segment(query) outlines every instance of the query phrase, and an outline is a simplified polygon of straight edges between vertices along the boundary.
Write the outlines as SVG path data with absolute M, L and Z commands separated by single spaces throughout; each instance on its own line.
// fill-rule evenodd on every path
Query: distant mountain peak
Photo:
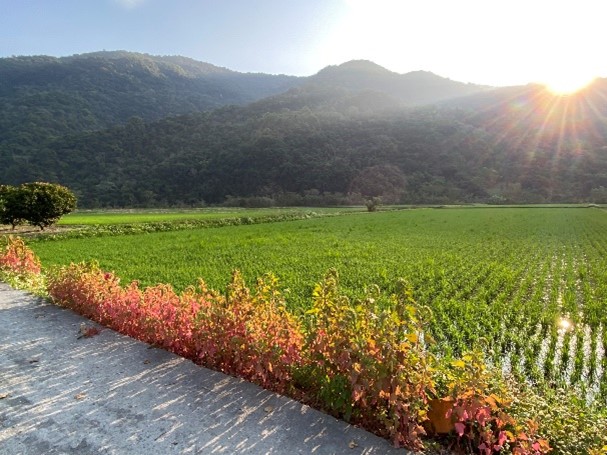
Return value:
M 429 104 L 452 98 L 464 96 L 487 89 L 487 87 L 455 81 L 438 75 L 429 71 L 422 70 L 401 74 L 389 70 L 369 60 L 352 60 L 339 65 L 326 67 L 308 79 L 311 83 L 327 87 L 338 87 L 356 91 L 371 91 L 384 93 L 395 100 L 408 105 L 416 105 Z
M 353 71 L 373 73 L 394 74 L 393 72 L 373 62 L 368 60 L 361 59 L 359 60 L 353 60 L 345 62 L 339 65 L 332 65 L 325 68 L 320 71 Z
M 443 80 L 451 80 L 451 79 L 436 74 L 430 71 L 422 70 L 413 71 L 403 74 L 402 76 L 412 80 L 416 79 L 421 80 L 429 80 L 433 79 L 438 80 L 438 79 Z

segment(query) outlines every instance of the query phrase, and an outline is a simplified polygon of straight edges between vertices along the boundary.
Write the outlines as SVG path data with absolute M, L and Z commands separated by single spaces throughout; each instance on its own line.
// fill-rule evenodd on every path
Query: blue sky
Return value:
M 0 56 L 41 54 L 59 56 L 102 50 L 126 50 L 162 55 L 182 55 L 240 71 L 298 74 L 311 74 L 321 69 L 315 60 L 314 49 L 324 38 L 331 21 L 345 7 L 345 3 L 322 0 L 288 1 L 284 0 L 244 1 L 240 0 L 0 0 Z
M 602 48 L 605 40 L 603 18 L 607 16 L 607 2 L 602 0 L 222 0 L 0 0 L 0 56 L 45 54 L 59 56 L 103 50 L 126 50 L 161 55 L 182 55 L 239 71 L 311 75 L 330 64 L 339 64 L 352 59 L 369 59 L 393 71 L 401 73 L 417 70 L 427 70 L 457 80 L 495 85 L 509 85 L 536 82 L 580 84 L 596 76 L 607 76 L 607 62 Z

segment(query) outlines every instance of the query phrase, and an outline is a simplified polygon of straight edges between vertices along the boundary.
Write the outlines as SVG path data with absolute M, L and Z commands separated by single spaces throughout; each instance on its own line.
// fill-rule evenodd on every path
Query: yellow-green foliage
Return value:
M 419 437 L 424 431 L 420 424 L 425 418 L 427 407 L 427 393 L 433 389 L 431 364 L 432 358 L 420 339 L 424 330 L 419 314 L 419 308 L 412 298 L 409 290 L 401 283 L 400 292 L 386 299 L 378 291 L 369 293 L 364 299 L 351 303 L 348 298 L 339 293 L 337 272 L 333 270 L 314 288 L 312 309 L 307 312 L 311 316 L 310 327 L 310 340 L 306 350 L 311 361 L 307 372 L 309 389 L 325 409 L 348 420 L 361 423 L 392 439 L 395 445 L 420 448 Z
M 0 280 L 5 281 L 19 289 L 27 289 L 36 293 L 44 293 L 44 275 L 41 274 L 40 262 L 36 255 L 25 244 L 21 238 L 10 236 L 6 236 L 0 239 L 4 244 L 0 250 Z

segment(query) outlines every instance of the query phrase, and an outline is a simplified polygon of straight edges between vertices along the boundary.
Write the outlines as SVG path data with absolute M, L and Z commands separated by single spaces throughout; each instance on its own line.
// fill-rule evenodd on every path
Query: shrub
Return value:
M 5 237 L 6 243 L 4 247 L 0 252 L 0 279 L 6 281 L 13 286 L 18 288 L 31 290 L 37 293 L 43 292 L 44 286 L 44 278 L 41 274 L 40 262 L 32 250 L 27 247 L 21 238 L 10 236 Z
M 448 389 L 447 398 L 453 403 L 445 415 L 453 424 L 455 438 L 450 448 L 458 453 L 479 453 L 483 455 L 490 455 L 496 453 L 511 453 L 519 455 L 535 455 L 546 454 L 552 450 L 547 440 L 541 437 L 538 432 L 538 424 L 531 418 L 516 419 L 511 412 L 511 399 L 509 391 L 501 378 L 501 372 L 488 368 L 481 350 L 463 355 L 461 359 L 450 362 L 443 362 L 437 374 L 440 380 Z
M 425 419 L 427 408 L 427 392 L 433 388 L 431 373 L 432 359 L 424 348 L 420 339 L 423 328 L 419 315 L 419 308 L 402 282 L 401 292 L 387 299 L 382 299 L 377 289 L 363 300 L 352 305 L 348 299 L 339 293 L 337 271 L 330 271 L 322 283 L 316 286 L 313 296 L 313 306 L 309 313 L 312 319 L 307 351 L 311 362 L 306 371 L 308 377 L 305 385 L 324 409 L 346 420 L 361 424 L 377 433 L 390 438 L 395 445 L 418 449 L 423 447 L 420 437 L 425 433 L 420 423 Z
M 367 208 L 368 212 L 373 212 L 377 211 L 377 209 L 381 204 L 381 198 L 377 197 L 373 197 L 365 200 L 365 204 Z
M 199 361 L 205 365 L 233 375 L 239 376 L 273 390 L 284 393 L 292 386 L 292 370 L 302 362 L 303 334 L 299 323 L 286 309 L 285 304 L 278 290 L 276 278 L 272 275 L 267 275 L 258 281 L 255 291 L 252 295 L 238 272 L 234 272 L 226 297 L 208 293 L 205 287 L 200 287 L 210 298 L 211 304 L 205 307 L 198 313 L 194 334 L 196 350 Z
M 6 244 L 0 255 L 0 270 L 21 274 L 27 273 L 38 274 L 40 273 L 40 261 L 33 252 L 33 251 L 26 246 L 23 240 L 18 237 L 8 236 L 6 238 Z

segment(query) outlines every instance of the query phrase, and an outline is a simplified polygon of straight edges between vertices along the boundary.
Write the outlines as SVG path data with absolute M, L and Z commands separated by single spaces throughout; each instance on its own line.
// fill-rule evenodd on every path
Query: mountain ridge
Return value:
M 142 54 L 116 52 L 73 59 L 78 64 L 72 73 L 56 66 L 52 57 L 35 57 L 0 61 L 0 182 L 10 184 L 39 180 L 62 183 L 76 190 L 83 207 L 119 207 L 173 205 L 195 205 L 238 200 L 282 204 L 361 203 L 362 197 L 381 196 L 388 202 L 413 203 L 461 203 L 494 202 L 529 203 L 607 201 L 607 80 L 600 79 L 579 94 L 559 97 L 536 85 L 495 88 L 466 84 L 421 71 L 399 75 L 369 61 L 353 61 L 323 69 L 308 79 L 237 73 L 177 56 L 150 58 Z M 11 63 L 24 77 L 15 82 L 1 75 Z M 55 80 L 73 84 L 78 90 L 59 85 Z M 198 72 L 207 74 L 195 79 L 186 75 Z M 403 91 L 405 79 L 415 80 Z M 52 72 L 44 73 L 50 60 Z
M 228 105 L 242 105 L 305 86 L 308 95 L 318 98 L 324 96 L 336 98 L 330 91 L 381 92 L 382 105 L 391 104 L 390 98 L 403 105 L 420 105 L 466 94 L 478 87 L 452 81 L 435 75 L 399 75 L 369 61 L 353 61 L 322 69 L 315 75 L 303 77 L 257 73 L 242 73 L 182 56 L 158 56 L 119 50 L 94 52 L 63 57 L 39 56 L 0 57 L 0 105 L 4 106 L 0 113 L 0 143 L 7 147 L 26 148 L 38 148 L 49 139 L 68 134 L 100 130 L 116 125 L 124 124 L 132 117 L 139 117 L 146 121 L 155 121 L 167 117 L 211 110 Z M 335 72 L 350 82 L 334 80 Z

